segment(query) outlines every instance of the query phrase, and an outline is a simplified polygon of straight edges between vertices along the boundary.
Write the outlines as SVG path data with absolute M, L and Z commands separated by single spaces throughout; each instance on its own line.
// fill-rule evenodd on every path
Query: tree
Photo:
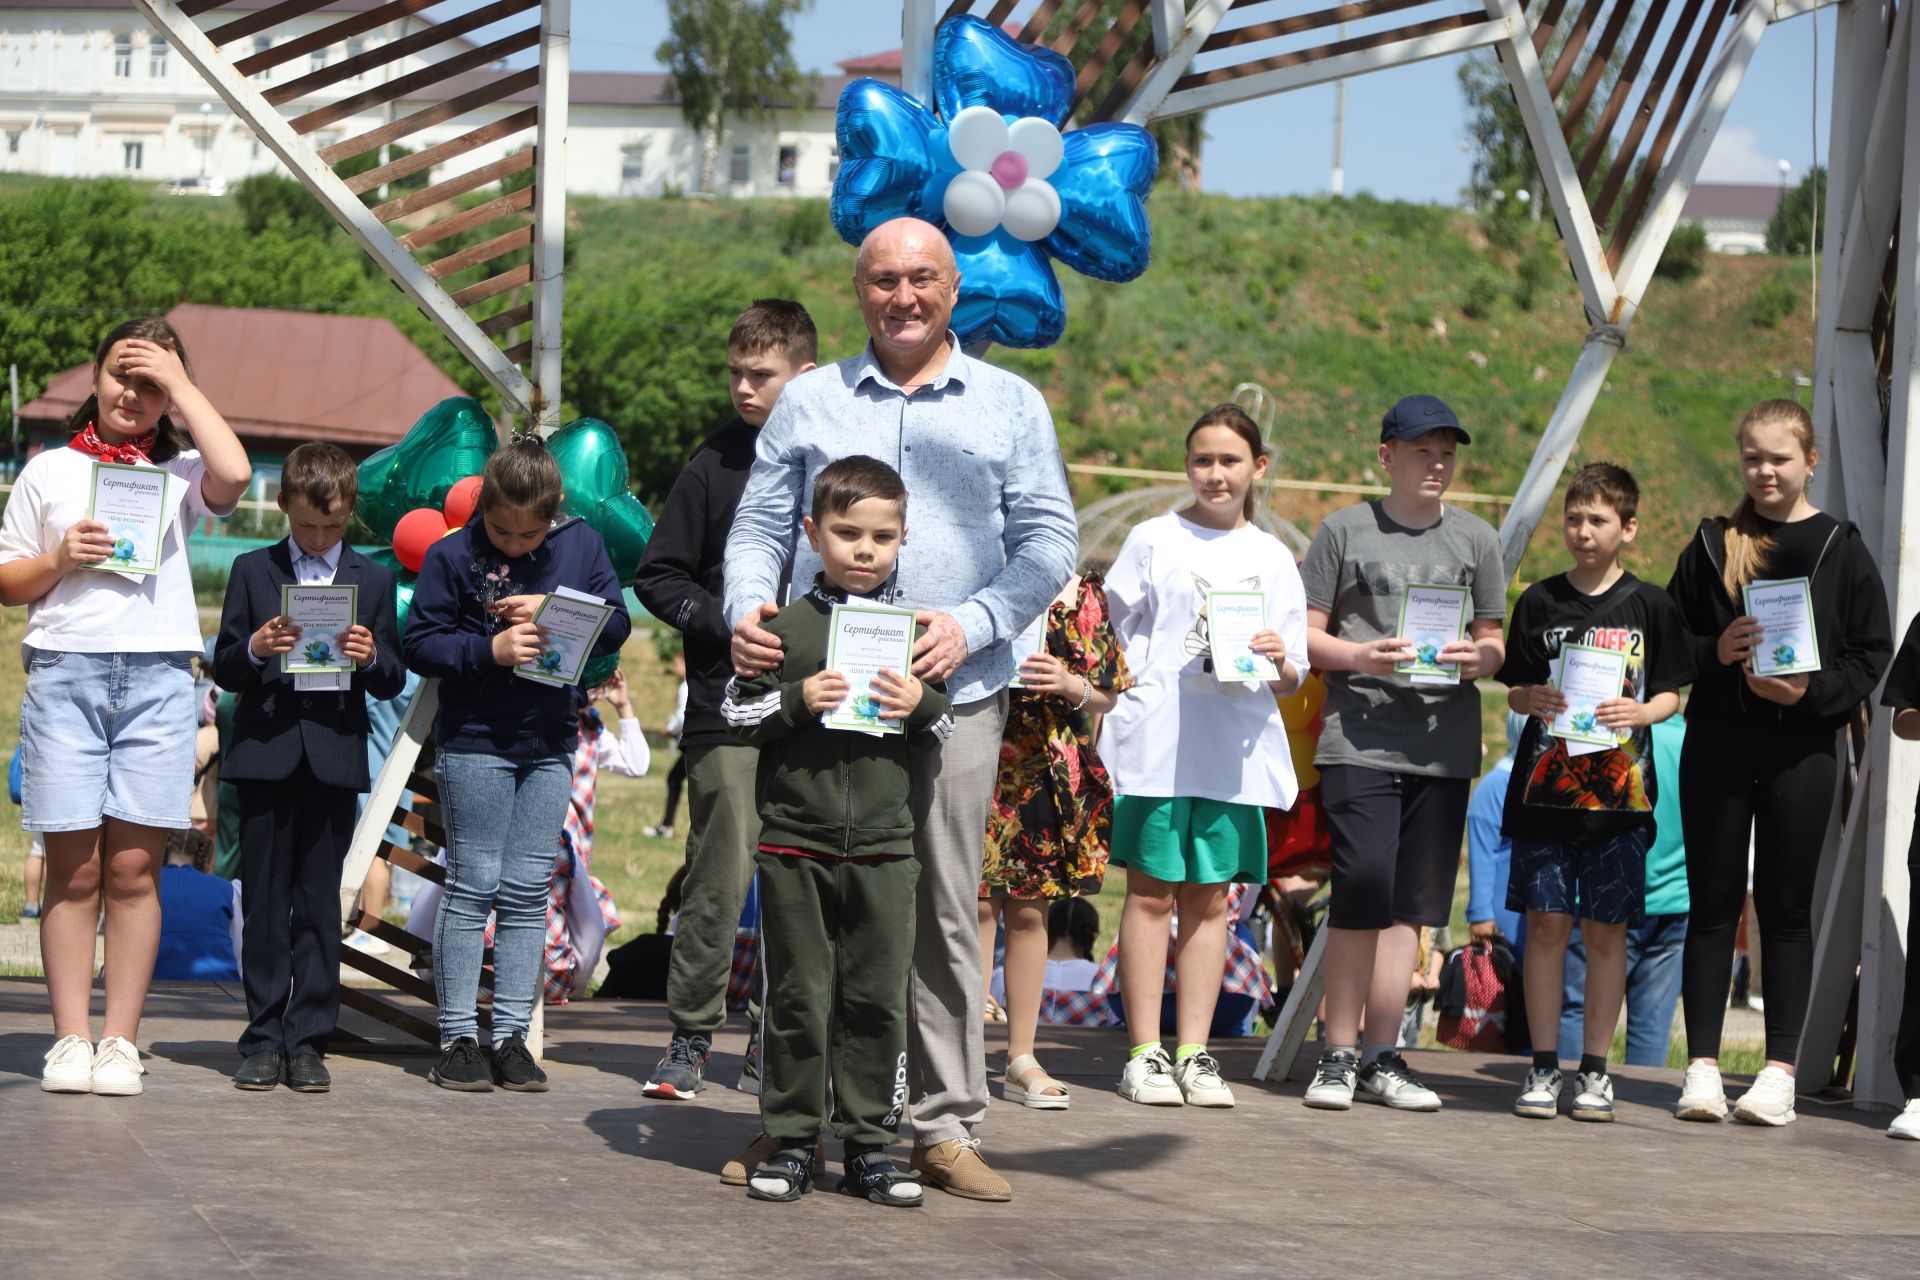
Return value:
M 1505 203 L 1510 211 L 1515 194 L 1527 191 L 1526 204 L 1534 218 L 1544 217 L 1550 206 L 1540 168 L 1530 146 L 1524 118 L 1504 68 L 1496 54 L 1488 52 L 1464 58 L 1457 73 L 1467 109 L 1469 145 L 1474 159 L 1467 194 L 1472 205 L 1482 211 Z M 1628 19 L 1617 34 L 1594 89 L 1567 145 L 1577 161 L 1589 144 L 1597 116 L 1614 89 L 1622 60 L 1637 34 L 1638 14 Z M 1555 101 L 1556 114 L 1562 114 L 1590 68 L 1593 51 L 1583 51 Z M 1597 193 L 1611 164 L 1612 150 L 1610 143 L 1603 151 L 1585 192 L 1590 200 Z M 1564 36 L 1555 36 L 1539 59 L 1543 68 L 1555 65 L 1564 44 Z
M 810 9 L 813 0 L 667 0 L 669 34 L 655 52 L 674 80 L 684 116 L 702 142 L 699 189 L 711 194 L 720 143 L 729 113 L 764 119 L 780 108 L 801 106 L 811 84 L 794 63 L 787 19 Z
M 1766 249 L 1771 254 L 1807 254 L 1813 246 L 1816 221 L 1816 206 L 1824 210 L 1826 191 L 1826 168 L 1816 165 L 1798 186 L 1784 196 L 1768 224 L 1766 232 Z

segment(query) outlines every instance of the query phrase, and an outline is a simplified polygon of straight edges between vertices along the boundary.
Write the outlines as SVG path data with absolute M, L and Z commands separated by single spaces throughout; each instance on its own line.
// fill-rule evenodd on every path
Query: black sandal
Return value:
M 777 1202 L 790 1202 L 798 1199 L 812 1189 L 812 1151 L 800 1149 L 782 1149 L 749 1173 L 747 1193 L 749 1198 Z M 757 1179 L 779 1179 L 783 1185 L 776 1191 L 764 1191 L 753 1184 Z
M 920 1206 L 924 1199 L 921 1183 L 917 1177 L 901 1171 L 888 1159 L 882 1150 L 848 1157 L 844 1165 L 845 1171 L 838 1188 L 844 1194 L 864 1197 L 877 1204 L 902 1207 Z

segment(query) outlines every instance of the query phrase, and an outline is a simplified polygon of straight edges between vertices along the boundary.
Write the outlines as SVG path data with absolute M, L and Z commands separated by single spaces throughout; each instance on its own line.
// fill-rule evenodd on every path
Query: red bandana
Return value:
M 68 442 L 70 447 L 105 462 L 129 465 L 152 465 L 149 455 L 157 440 L 157 431 L 150 431 L 142 436 L 117 444 L 109 444 L 98 434 L 95 424 L 91 421 Z

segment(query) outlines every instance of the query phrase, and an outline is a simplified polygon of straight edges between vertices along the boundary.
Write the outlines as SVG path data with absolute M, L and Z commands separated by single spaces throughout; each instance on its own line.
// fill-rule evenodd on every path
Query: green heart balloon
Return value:
M 547 444 L 562 473 L 564 488 L 562 510 L 588 523 L 601 535 L 622 585 L 631 586 L 641 556 L 653 529 L 653 521 L 646 509 L 630 492 L 626 454 L 614 430 L 603 421 L 583 417 L 567 424 L 548 437 Z
M 363 552 L 366 558 L 387 568 L 395 574 L 395 606 L 397 629 L 403 635 L 415 587 L 415 575 L 406 569 L 388 547 L 370 548 Z
M 590 690 L 605 682 L 619 668 L 620 654 L 616 652 L 590 660 L 584 668 L 581 682 L 584 689 Z
M 452 485 L 466 477 L 479 474 L 498 445 L 497 429 L 482 405 L 476 400 L 464 397 L 447 399 L 430 408 L 397 443 L 370 456 L 358 467 L 359 495 L 355 513 L 378 540 L 389 542 L 399 519 L 408 512 L 422 507 L 441 508 Z

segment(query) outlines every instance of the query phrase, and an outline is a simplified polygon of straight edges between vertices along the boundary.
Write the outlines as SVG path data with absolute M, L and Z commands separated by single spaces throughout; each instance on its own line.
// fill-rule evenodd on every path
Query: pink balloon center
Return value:
M 1021 186 L 1028 179 L 1029 165 L 1027 158 L 1019 152 L 1010 150 L 1001 153 L 993 162 L 990 168 L 991 176 L 1008 192 Z

